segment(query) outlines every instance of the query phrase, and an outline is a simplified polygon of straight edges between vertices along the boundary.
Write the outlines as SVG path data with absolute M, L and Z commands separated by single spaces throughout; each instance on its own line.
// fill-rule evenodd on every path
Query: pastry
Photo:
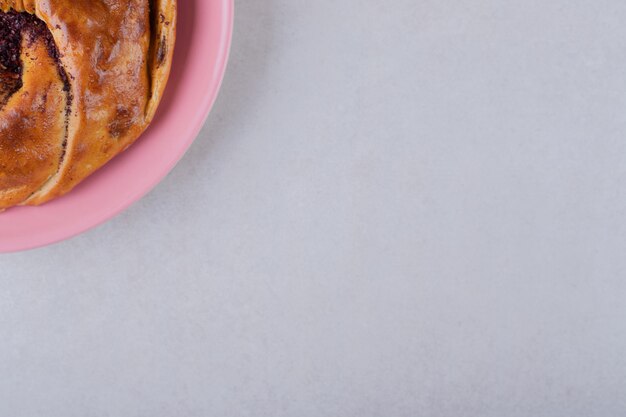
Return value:
M 175 39 L 176 13 L 176 0 L 0 0 L 0 210 L 17 205 L 39 205 L 64 194 L 129 146 L 140 136 L 153 118 L 169 75 Z

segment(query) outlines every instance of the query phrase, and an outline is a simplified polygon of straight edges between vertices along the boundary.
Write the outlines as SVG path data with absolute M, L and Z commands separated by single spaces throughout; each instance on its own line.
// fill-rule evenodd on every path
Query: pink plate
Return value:
M 143 136 L 127 151 L 116 158 L 66 196 L 40 207 L 22 207 L 8 210 L 0 215 L 0 252 L 11 252 L 39 247 L 69 238 L 105 222 L 137 201 L 159 183 L 169 172 L 184 154 L 199 132 L 216 98 L 225 71 L 231 40 L 233 21 L 234 0 L 178 0 L 178 33 L 172 72 L 165 95 L 153 124 Z

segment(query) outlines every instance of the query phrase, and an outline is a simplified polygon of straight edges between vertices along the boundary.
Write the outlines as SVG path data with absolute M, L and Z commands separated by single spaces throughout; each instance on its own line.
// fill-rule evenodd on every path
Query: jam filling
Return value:
M 0 11 L 0 108 L 6 103 L 11 95 L 18 91 L 22 86 L 22 63 L 20 57 L 23 36 L 31 41 L 42 39 L 46 45 L 49 54 L 56 62 L 60 77 L 64 84 L 64 91 L 70 92 L 69 81 L 66 73 L 62 67 L 59 58 L 59 53 L 52 36 L 45 23 L 32 14 L 10 11 L 5 13 Z

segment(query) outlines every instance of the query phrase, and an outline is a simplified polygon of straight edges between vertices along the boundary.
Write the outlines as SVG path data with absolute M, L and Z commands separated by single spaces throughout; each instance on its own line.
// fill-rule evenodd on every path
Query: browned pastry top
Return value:
M 175 38 L 176 0 L 0 0 L 0 210 L 19 204 L 40 204 L 64 194 L 135 141 L 151 121 L 161 97 L 169 74 Z

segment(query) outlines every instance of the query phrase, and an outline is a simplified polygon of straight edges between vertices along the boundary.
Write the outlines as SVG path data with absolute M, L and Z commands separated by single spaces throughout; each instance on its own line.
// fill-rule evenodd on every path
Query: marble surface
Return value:
M 169 177 L 147 197 L 111 222 L 73 240 L 35 251 L 0 256 L 0 415 L 13 417 L 178 416 L 408 417 L 613 416 L 626 414 L 626 253 L 626 3 L 618 0 L 575 1 L 429 0 L 242 0 L 238 2 L 232 60 L 220 98 L 197 142 Z

